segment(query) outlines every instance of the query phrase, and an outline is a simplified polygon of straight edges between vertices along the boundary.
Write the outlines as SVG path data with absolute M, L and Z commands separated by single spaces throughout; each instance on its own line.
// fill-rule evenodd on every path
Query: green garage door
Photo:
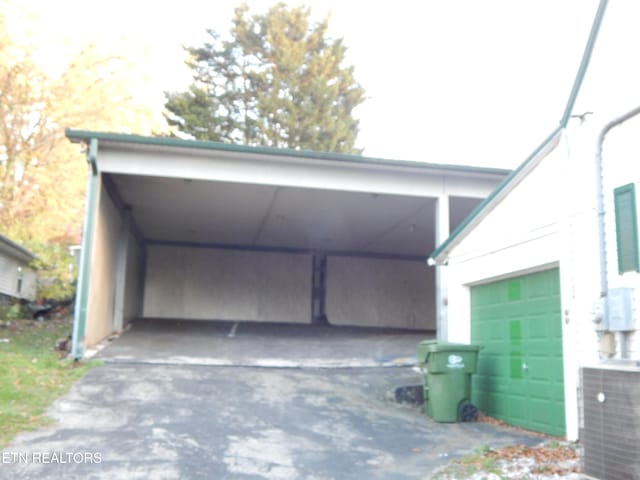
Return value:
M 517 426 L 554 435 L 565 435 L 561 307 L 558 268 L 477 286 L 471 288 L 471 342 L 481 346 L 477 373 L 473 380 L 473 402 L 486 414 Z

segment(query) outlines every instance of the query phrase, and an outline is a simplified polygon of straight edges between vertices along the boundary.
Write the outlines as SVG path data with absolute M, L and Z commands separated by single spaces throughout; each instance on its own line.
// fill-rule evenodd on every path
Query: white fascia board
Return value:
M 451 184 L 452 193 L 474 197 L 486 197 L 503 175 L 472 171 L 463 175 L 459 172 L 424 168 L 419 166 L 412 168 L 405 165 L 396 167 L 386 164 L 343 162 L 327 160 L 320 161 L 309 159 L 270 155 L 163 148 L 151 150 L 129 145 L 118 148 L 100 144 L 99 169 L 106 173 L 192 179 L 248 184 L 307 188 L 413 196 L 432 197 L 443 189 L 443 184 Z

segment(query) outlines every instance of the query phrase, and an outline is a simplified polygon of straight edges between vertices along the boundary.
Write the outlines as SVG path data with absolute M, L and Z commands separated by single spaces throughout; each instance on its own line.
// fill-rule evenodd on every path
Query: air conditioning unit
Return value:
M 583 473 L 602 480 L 617 480 L 640 479 L 640 362 L 624 361 L 612 361 L 606 365 L 581 369 L 583 411 L 583 424 L 580 434 L 584 449 L 584 458 Z

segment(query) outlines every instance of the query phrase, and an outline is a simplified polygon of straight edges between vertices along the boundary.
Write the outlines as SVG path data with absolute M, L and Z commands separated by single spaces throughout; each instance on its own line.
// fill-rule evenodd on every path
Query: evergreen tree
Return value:
M 225 40 L 216 32 L 209 29 L 210 41 L 202 46 L 188 49 L 194 82 L 186 92 L 175 92 L 167 95 L 168 122 L 180 131 L 200 140 L 212 140 L 253 145 L 336 152 L 359 153 L 354 147 L 359 123 L 352 115 L 354 109 L 365 100 L 365 91 L 355 80 L 353 67 L 343 67 L 346 49 L 342 41 L 327 39 L 328 18 L 315 24 L 310 21 L 310 9 L 305 7 L 289 7 L 280 2 L 263 15 L 250 15 L 246 3 L 236 8 L 229 40 Z

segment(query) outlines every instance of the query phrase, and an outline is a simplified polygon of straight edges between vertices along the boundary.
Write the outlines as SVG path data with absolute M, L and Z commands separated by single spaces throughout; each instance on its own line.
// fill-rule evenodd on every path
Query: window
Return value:
M 23 277 L 23 269 L 20 265 L 17 269 L 18 273 L 17 288 L 16 290 L 18 294 L 21 293 L 22 289 Z
M 618 267 L 619 273 L 631 271 L 640 272 L 640 260 L 638 242 L 638 229 L 636 205 L 635 184 L 628 184 L 614 189 L 614 201 L 616 232 L 617 245 Z

